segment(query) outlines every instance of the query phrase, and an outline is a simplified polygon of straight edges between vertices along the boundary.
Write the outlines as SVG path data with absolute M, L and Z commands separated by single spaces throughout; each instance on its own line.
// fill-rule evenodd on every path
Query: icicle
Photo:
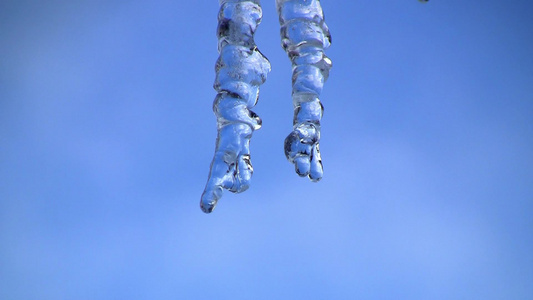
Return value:
M 324 54 L 324 50 L 330 46 L 331 38 L 328 27 L 327 27 L 319 0 L 275 0 L 281 28 L 280 32 L 283 48 L 291 59 L 293 72 L 292 81 L 292 96 L 294 108 L 293 131 L 285 140 L 284 148 L 287 159 L 295 165 L 296 173 L 301 176 L 308 176 L 314 183 L 322 178 L 323 170 L 319 149 L 320 131 L 320 122 L 323 112 L 323 107 L 319 99 L 324 83 L 327 79 L 333 62 Z
M 253 132 L 261 127 L 261 119 L 250 109 L 256 105 L 259 93 L 259 85 L 265 82 L 267 75 L 270 71 L 270 64 L 266 57 L 261 54 L 254 42 L 254 33 L 261 20 L 262 12 L 259 0 L 248 1 L 240 0 L 220 0 L 220 9 L 218 17 L 218 27 L 217 31 L 219 56 L 215 66 L 216 76 L 214 87 L 217 92 L 213 105 L 213 110 L 217 118 L 218 131 L 215 154 L 210 167 L 210 171 L 207 183 L 201 198 L 200 208 L 206 213 L 212 212 L 224 189 L 237 193 L 248 190 L 253 170 L 250 160 L 249 142 Z

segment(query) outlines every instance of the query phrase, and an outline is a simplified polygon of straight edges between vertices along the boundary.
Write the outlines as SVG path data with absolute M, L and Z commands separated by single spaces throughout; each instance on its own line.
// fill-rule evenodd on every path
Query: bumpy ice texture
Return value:
M 323 168 L 319 151 L 320 129 L 320 123 L 323 113 L 323 107 L 319 99 L 325 81 L 327 80 L 332 63 L 330 59 L 325 55 L 324 50 L 330 46 L 331 38 L 329 30 L 324 20 L 324 16 L 319 0 L 275 0 L 281 28 L 280 32 L 282 43 L 282 47 L 288 55 L 292 63 L 292 97 L 294 109 L 293 130 L 285 140 L 284 146 L 285 154 L 288 160 L 295 165 L 296 173 L 302 177 L 307 176 L 314 182 L 319 181 L 323 175 Z
M 201 198 L 200 208 L 206 213 L 212 212 L 225 189 L 238 194 L 248 189 L 253 171 L 250 159 L 249 143 L 253 132 L 261 127 L 261 119 L 250 109 L 257 104 L 259 93 L 259 86 L 265 82 L 267 75 L 270 71 L 270 63 L 257 48 L 254 41 L 254 33 L 261 20 L 262 12 L 259 0 L 250 1 L 234 0 L 220 0 L 220 10 L 218 16 L 218 26 L 217 30 L 219 57 L 215 65 L 216 75 L 214 87 L 217 92 L 213 105 L 213 110 L 217 119 L 218 132 L 214 157 L 211 164 L 207 183 Z

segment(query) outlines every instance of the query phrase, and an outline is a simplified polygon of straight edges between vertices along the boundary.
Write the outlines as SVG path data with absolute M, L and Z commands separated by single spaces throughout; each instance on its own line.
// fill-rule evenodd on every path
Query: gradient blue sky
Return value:
M 290 64 L 279 43 L 279 25 L 273 1 L 262 1 L 264 17 L 256 35 L 257 46 L 271 60 L 272 69 L 255 110 L 263 120 L 263 128 L 254 134 L 251 146 L 255 173 L 250 191 L 235 195 L 226 192 L 211 216 L 200 212 L 199 204 L 215 146 L 216 122 L 212 112 L 214 65 L 217 56 L 215 31 L 218 1 L 4 1 L 0 1 L 0 299 L 447 299 L 533 299 L 533 17 L 532 1 L 410 1 L 322 1 L 334 42 L 328 53 L 334 65 L 321 97 L 325 107 L 321 145 L 325 175 L 318 185 L 298 177 L 283 155 L 283 140 L 292 128 Z

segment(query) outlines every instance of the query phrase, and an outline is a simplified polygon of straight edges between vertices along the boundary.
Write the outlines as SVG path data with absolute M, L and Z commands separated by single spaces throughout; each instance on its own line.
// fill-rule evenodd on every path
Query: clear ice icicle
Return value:
M 201 199 L 200 208 L 206 213 L 212 212 L 221 196 L 224 188 L 237 194 L 248 189 L 253 171 L 250 159 L 249 143 L 253 132 L 261 127 L 261 119 L 250 109 L 256 105 L 259 94 L 259 86 L 265 82 L 267 75 L 270 71 L 270 63 L 257 48 L 254 41 L 254 33 L 262 18 L 262 12 L 259 0 L 248 1 L 238 0 L 220 0 L 220 6 L 217 31 L 219 56 L 215 66 L 216 76 L 214 87 L 217 93 L 213 103 L 213 110 L 216 116 L 218 132 L 214 157 L 211 163 L 209 177 Z
M 292 97 L 294 109 L 293 130 L 285 140 L 284 146 L 285 154 L 288 160 L 295 165 L 296 173 L 302 177 L 307 176 L 314 182 L 318 181 L 322 178 L 323 170 L 319 149 L 320 131 L 320 123 L 323 113 L 323 107 L 319 99 L 324 83 L 327 80 L 332 63 L 323 51 L 330 46 L 331 38 L 319 0 L 275 0 L 281 28 L 280 33 L 283 47 L 292 62 Z

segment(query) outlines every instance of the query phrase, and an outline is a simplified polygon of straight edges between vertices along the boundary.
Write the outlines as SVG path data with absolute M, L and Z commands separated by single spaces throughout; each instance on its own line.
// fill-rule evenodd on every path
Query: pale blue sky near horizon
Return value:
M 321 98 L 325 108 L 320 146 L 324 165 L 324 178 L 318 184 L 297 176 L 283 154 L 283 141 L 292 127 L 291 67 L 279 41 L 279 25 L 273 1 L 262 1 L 263 20 L 256 34 L 256 44 L 273 65 L 254 111 L 263 119 L 263 127 L 254 133 L 251 144 L 254 172 L 251 189 L 238 195 L 225 192 L 213 214 L 202 214 L 199 204 L 215 146 L 216 121 L 212 111 L 214 67 L 218 54 L 215 32 L 218 1 L 20 1 L 0 0 L 0 299 L 472 299 L 533 299 L 533 62 L 533 4 L 529 1 L 392 1 L 321 1 L 334 42 L 327 52 L 334 64 Z

